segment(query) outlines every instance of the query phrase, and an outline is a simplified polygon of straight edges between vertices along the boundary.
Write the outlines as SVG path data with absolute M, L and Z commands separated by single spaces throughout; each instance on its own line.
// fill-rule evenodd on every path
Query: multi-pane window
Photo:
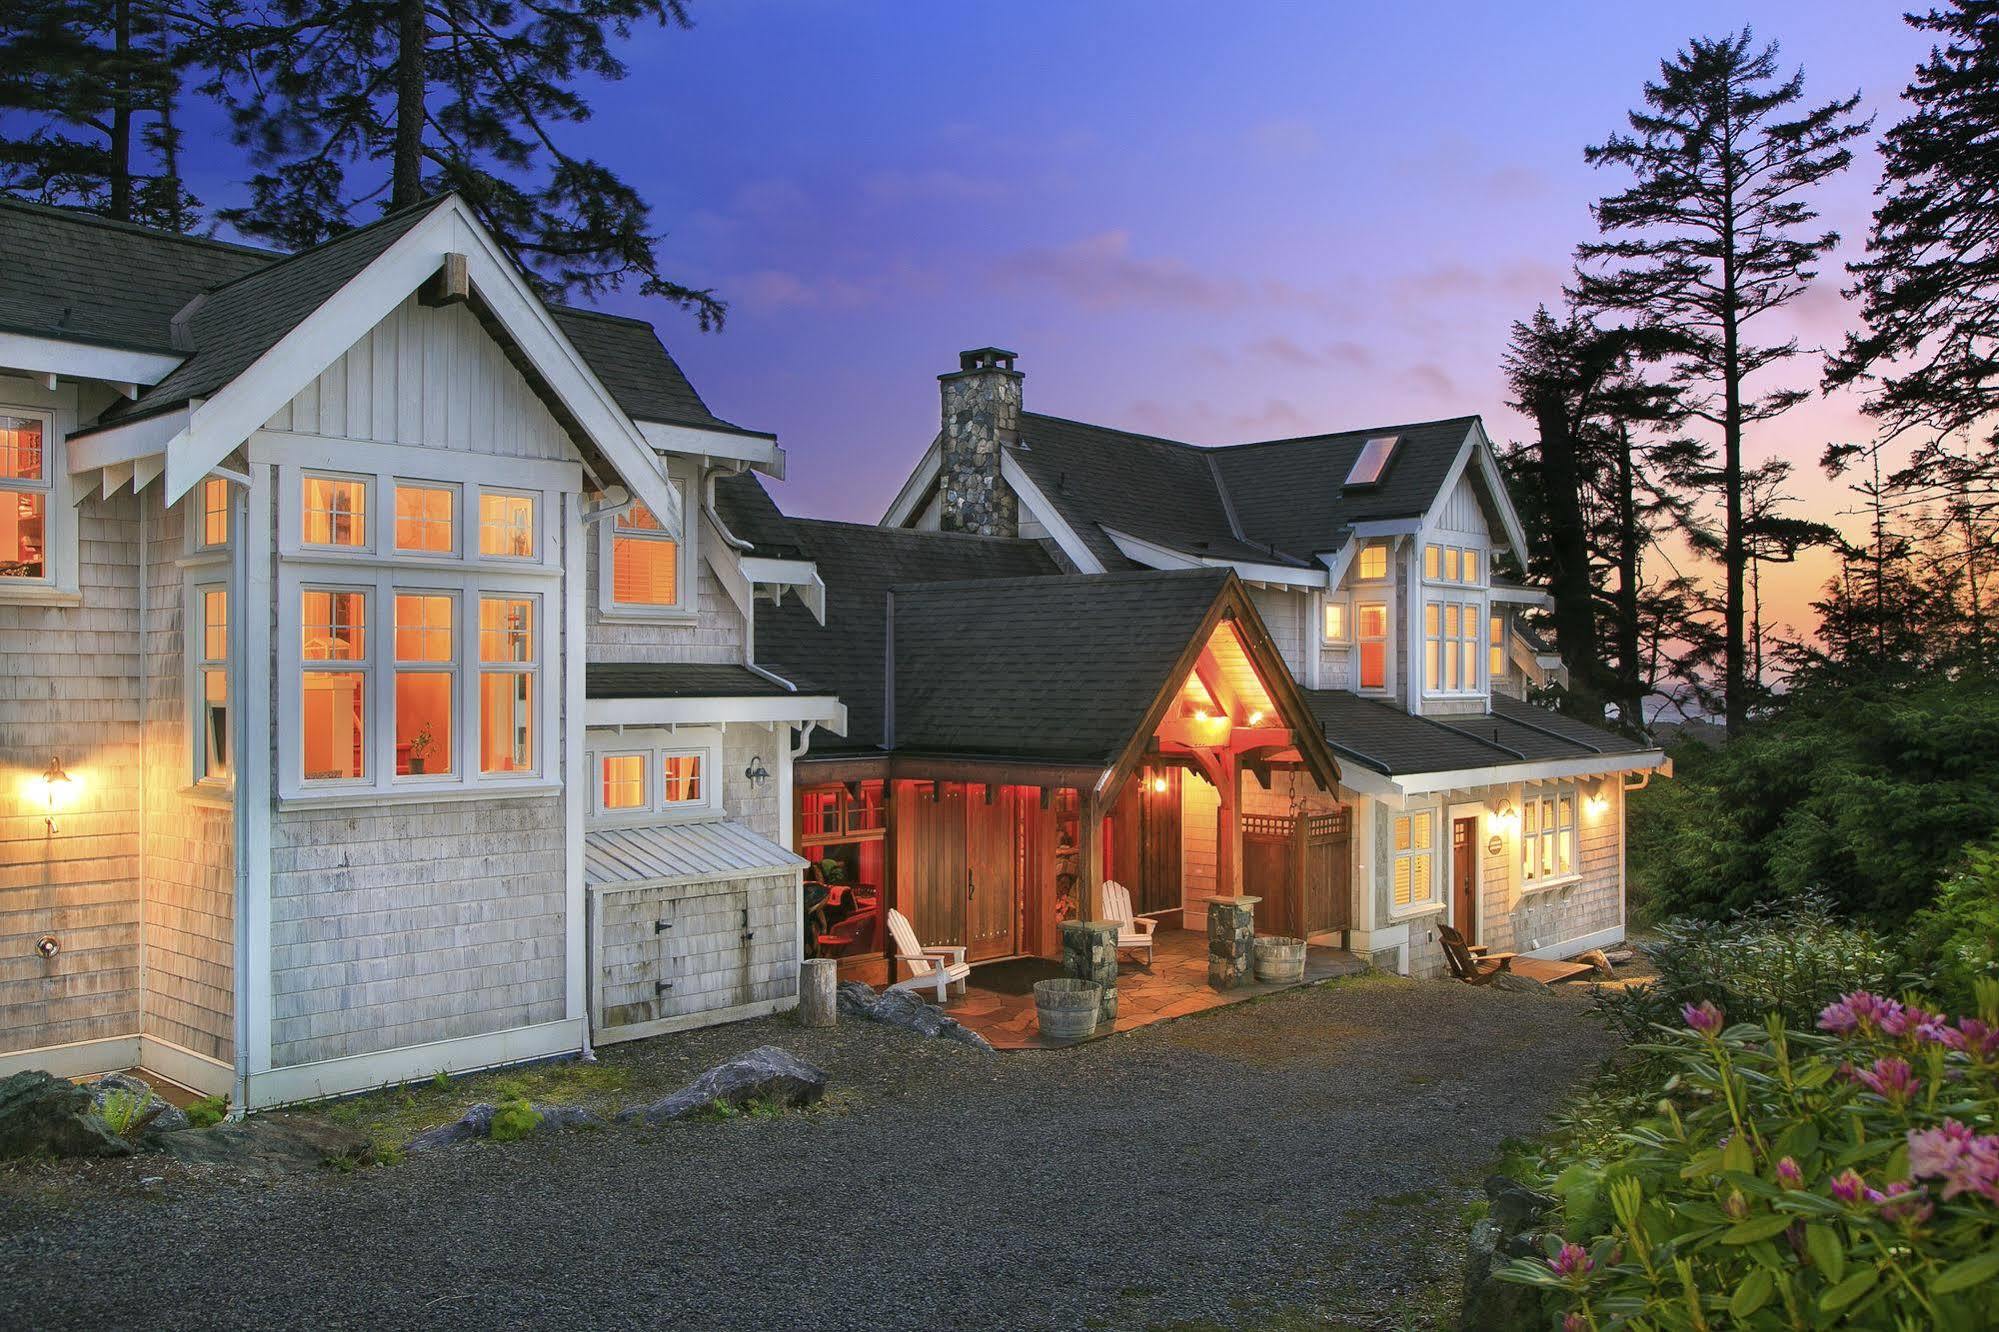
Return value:
M 650 805 L 648 793 L 648 755 L 644 753 L 603 755 L 600 760 L 600 808 L 610 812 L 647 809 Z
M 395 517 L 394 546 L 397 551 L 449 555 L 455 551 L 454 526 L 457 489 L 451 486 L 397 481 L 395 485 Z
M 398 776 L 448 776 L 453 772 L 455 696 L 454 595 L 424 592 L 397 592 L 394 598 L 394 715 L 395 771 Z
M 1542 794 L 1530 794 L 1524 801 L 1521 835 L 1524 882 L 1531 885 L 1572 877 L 1577 871 L 1576 791 L 1572 785 L 1557 786 Z
M 51 480 L 46 453 L 46 423 L 43 418 L 0 411 L 0 577 L 37 580 L 49 577 L 47 542 Z
M 1342 600 L 1328 600 L 1324 607 L 1323 634 L 1325 641 L 1332 643 L 1345 643 L 1350 641 L 1351 630 L 1348 604 Z
M 229 540 L 230 502 L 229 481 L 219 477 L 210 477 L 203 481 L 199 491 L 197 546 L 203 549 L 211 549 L 225 546 Z
M 661 608 L 674 607 L 679 601 L 679 545 L 655 515 L 643 505 L 634 503 L 629 510 L 615 519 L 612 540 L 612 604 L 622 607 Z
M 303 663 L 300 714 L 302 771 L 307 781 L 359 780 L 367 776 L 366 688 L 369 644 L 367 640 L 367 592 L 359 590 L 306 588 L 301 592 L 301 651 Z
M 1389 614 L 1385 603 L 1362 602 L 1355 607 L 1355 623 L 1359 656 L 1359 687 L 1363 689 L 1384 689 L 1388 687 Z
M 200 620 L 194 640 L 197 645 L 196 681 L 197 711 L 195 769 L 197 781 L 226 781 L 230 774 L 230 741 L 228 711 L 228 602 L 226 589 L 218 585 L 200 585 L 196 590 L 196 611 Z
M 1435 811 L 1414 811 L 1397 815 L 1393 821 L 1392 872 L 1393 906 L 1398 909 L 1407 909 L 1427 904 L 1435 900 L 1435 847 L 1437 815 Z
M 705 799 L 702 788 L 702 755 L 698 753 L 672 753 L 664 756 L 662 767 L 662 792 L 664 804 L 671 805 L 701 804 Z
M 1479 603 L 1430 600 L 1424 606 L 1425 656 L 1425 690 L 1432 693 L 1455 693 L 1476 691 L 1480 686 L 1478 671 L 1481 641 L 1480 628 L 1483 610 Z
M 536 501 L 534 495 L 487 490 L 479 495 L 479 522 L 480 552 L 483 556 L 531 560 L 536 554 Z
M 806 842 L 847 839 L 882 834 L 885 828 L 885 811 L 883 803 L 883 782 L 868 782 L 851 789 L 843 785 L 829 785 L 808 789 L 801 794 L 801 836 Z
M 1424 549 L 1424 577 L 1426 581 L 1478 585 L 1482 583 L 1482 552 L 1479 548 L 1427 543 Z
M 1505 678 L 1507 671 L 1507 651 L 1504 616 L 1500 613 L 1492 613 L 1489 618 L 1488 652 L 1489 656 L 1488 669 L 1490 681 L 1498 681 Z
M 479 648 L 480 772 L 491 774 L 525 773 L 535 771 L 537 741 L 534 714 L 538 668 L 536 642 L 536 598 L 529 596 L 482 596 L 479 603 Z
M 361 549 L 368 545 L 366 525 L 367 514 L 368 482 L 362 479 L 306 474 L 302 480 L 302 521 L 301 542 L 306 546 Z
M 1356 578 L 1368 581 L 1385 579 L 1388 575 L 1388 546 L 1381 542 L 1371 542 L 1362 547 L 1357 558 Z

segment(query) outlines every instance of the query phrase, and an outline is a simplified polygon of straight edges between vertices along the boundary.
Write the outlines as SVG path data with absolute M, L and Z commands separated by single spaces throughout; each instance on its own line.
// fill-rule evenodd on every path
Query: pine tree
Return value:
M 726 308 L 710 291 L 686 287 L 663 276 L 646 201 L 609 166 L 563 149 L 559 129 L 591 115 L 577 85 L 586 78 L 618 80 L 628 72 L 612 44 L 640 22 L 688 26 L 683 0 L 543 0 L 526 7 L 509 0 L 274 0 L 268 22 L 237 27 L 213 86 L 230 104 L 237 136 L 260 168 L 250 181 L 251 202 L 222 215 L 240 230 L 294 247 L 314 244 L 366 220 L 370 206 L 392 212 L 437 192 L 456 191 L 545 292 L 592 296 L 628 284 L 694 312 L 704 330 L 721 324 Z
M 1913 26 L 1938 38 L 1903 97 L 1914 110 L 1883 135 L 1884 174 L 1864 261 L 1850 266 L 1863 323 L 1829 364 L 1828 384 L 1872 383 L 1866 410 L 1882 422 L 1884 437 L 1918 434 L 1916 456 L 1895 481 L 1902 491 L 1923 490 L 1934 496 L 1976 490 L 1975 502 L 1988 509 L 1999 486 L 1999 438 L 1970 453 L 1952 451 L 1947 438 L 1980 427 L 1999 407 L 1999 94 L 1999 0 L 1954 0 L 1934 10 L 1906 16 Z
M 1779 416 L 1807 396 L 1802 389 L 1775 389 L 1754 396 L 1746 381 L 1801 354 L 1796 340 L 1757 344 L 1748 338 L 1757 319 L 1792 302 L 1816 275 L 1813 265 L 1838 239 L 1836 232 L 1808 233 L 1817 215 L 1805 197 L 1810 188 L 1851 164 L 1849 142 L 1867 132 L 1870 123 L 1852 118 L 1859 94 L 1802 111 L 1803 73 L 1779 79 L 1774 44 L 1758 49 L 1747 29 L 1719 40 L 1696 40 L 1661 66 L 1660 78 L 1643 89 L 1647 109 L 1630 112 L 1631 134 L 1616 134 L 1585 152 L 1590 164 L 1628 168 L 1634 184 L 1595 203 L 1593 213 L 1606 239 L 1581 246 L 1576 298 L 1587 309 L 1617 311 L 1674 340 L 1670 363 L 1685 412 L 1720 432 L 1718 466 L 1687 471 L 1686 478 L 1719 507 L 1723 593 L 1719 600 L 1721 706 L 1731 735 L 1741 732 L 1751 705 L 1748 579 L 1752 560 L 1744 443 L 1747 427 Z
M 17 0 L 0 11 L 0 114 L 20 129 L 0 138 L 0 192 L 44 202 L 80 207 L 115 218 L 184 231 L 195 225 L 199 209 L 179 178 L 172 116 L 184 66 L 190 57 L 186 36 L 208 21 L 189 4 L 149 0 Z

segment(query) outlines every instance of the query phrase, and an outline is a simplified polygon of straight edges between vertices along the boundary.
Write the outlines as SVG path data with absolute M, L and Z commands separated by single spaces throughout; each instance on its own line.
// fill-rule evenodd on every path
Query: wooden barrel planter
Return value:
M 1254 971 L 1258 981 L 1268 983 L 1293 984 L 1303 981 L 1307 946 L 1304 939 L 1280 936 L 1258 936 L 1254 943 Z
M 1034 989 L 1039 1029 L 1044 1037 L 1057 1040 L 1075 1040 L 1090 1036 L 1095 1029 L 1102 1000 L 1102 987 L 1095 982 L 1072 978 L 1060 978 L 1035 982 Z

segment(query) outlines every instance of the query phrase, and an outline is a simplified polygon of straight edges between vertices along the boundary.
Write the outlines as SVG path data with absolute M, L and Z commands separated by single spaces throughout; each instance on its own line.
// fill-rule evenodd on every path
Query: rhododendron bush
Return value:
M 1999 984 L 1982 981 L 1974 1014 L 1949 1016 L 1861 990 L 1825 1007 L 1811 1030 L 1788 1030 L 1780 1018 L 1734 1024 L 1712 1003 L 1687 1004 L 1683 1024 L 1646 1048 L 1669 1070 L 1656 1116 L 1629 1129 L 1603 1161 L 1573 1166 L 1556 1181 L 1566 1232 L 1546 1238 L 1547 1259 L 1515 1259 L 1500 1274 L 1555 1296 L 1566 1332 L 1588 1329 L 1852 1328 L 1977 1330 L 1999 1328 Z

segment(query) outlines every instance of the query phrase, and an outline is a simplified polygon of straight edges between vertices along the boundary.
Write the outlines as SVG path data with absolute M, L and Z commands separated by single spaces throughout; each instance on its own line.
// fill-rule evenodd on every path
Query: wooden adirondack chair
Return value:
M 1151 965 L 1157 920 L 1135 916 L 1129 889 L 1115 881 L 1105 881 L 1101 889 L 1102 919 L 1117 923 L 1118 931 L 1116 946 L 1119 952 L 1142 952 L 1147 966 Z
M 942 1003 L 947 1000 L 947 986 L 959 996 L 964 995 L 971 969 L 965 958 L 966 948 L 962 946 L 941 946 L 926 948 L 919 944 L 912 926 L 898 910 L 890 909 L 887 913 L 887 920 L 894 947 L 894 961 L 907 963 L 912 973 L 909 978 L 894 983 L 888 988 L 918 991 L 928 988 L 934 989 L 937 1002 Z
M 1509 971 L 1516 952 L 1486 953 L 1483 948 L 1469 944 L 1461 933 L 1451 926 L 1440 922 L 1437 927 L 1450 969 L 1456 978 L 1473 985 L 1489 984 L 1498 974 Z

